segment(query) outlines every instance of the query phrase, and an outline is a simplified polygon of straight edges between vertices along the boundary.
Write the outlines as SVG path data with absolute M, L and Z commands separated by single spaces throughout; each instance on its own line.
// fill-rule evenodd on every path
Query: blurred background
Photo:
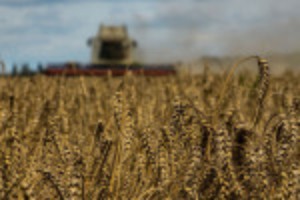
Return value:
M 9 71 L 13 65 L 26 65 L 30 68 L 34 69 L 43 64 L 51 62 L 59 62 L 74 61 L 86 63 L 90 62 L 90 50 L 86 43 L 87 39 L 97 33 L 100 24 L 113 25 L 127 25 L 129 33 L 139 44 L 137 55 L 141 61 L 150 63 L 157 62 L 191 62 L 196 61 L 204 57 L 213 60 L 226 57 L 246 56 L 254 54 L 263 55 L 269 58 L 278 72 L 287 69 L 300 70 L 300 0 L 254 0 L 250 1 L 236 0 L 148 0 L 105 0 L 101 1 L 91 0 L 80 1 L 76 0 L 0 0 L 0 59 L 4 60 Z

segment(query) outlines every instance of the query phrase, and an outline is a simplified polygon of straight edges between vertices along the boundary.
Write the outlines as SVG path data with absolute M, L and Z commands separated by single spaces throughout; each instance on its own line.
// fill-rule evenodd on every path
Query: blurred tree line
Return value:
M 36 74 L 42 73 L 43 69 L 44 69 L 42 64 L 40 62 L 37 66 L 37 69 L 35 70 L 31 69 L 28 63 L 25 63 L 20 66 L 16 65 L 18 64 L 13 64 L 11 74 L 13 76 L 28 76 Z

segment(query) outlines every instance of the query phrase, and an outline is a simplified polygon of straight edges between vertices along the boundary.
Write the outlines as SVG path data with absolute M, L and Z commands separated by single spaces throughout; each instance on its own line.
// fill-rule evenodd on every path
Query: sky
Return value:
M 86 43 L 87 39 L 95 35 L 101 23 L 109 25 L 127 25 L 129 33 L 139 44 L 138 54 L 143 62 L 169 62 L 194 59 L 207 55 L 216 56 L 279 53 L 288 53 L 300 50 L 300 0 L 254 0 L 250 1 L 242 0 L 105 0 L 27 0 L 0 0 L 0 57 L 10 66 L 14 63 L 18 64 L 27 63 L 34 67 L 39 63 L 49 63 L 75 61 L 86 63 L 90 62 L 90 50 Z

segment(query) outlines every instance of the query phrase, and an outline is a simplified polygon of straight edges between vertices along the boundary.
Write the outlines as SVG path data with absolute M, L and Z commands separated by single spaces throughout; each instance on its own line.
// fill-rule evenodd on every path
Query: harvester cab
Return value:
M 133 50 L 138 44 L 128 36 L 127 26 L 107 26 L 101 25 L 96 36 L 89 39 L 88 44 L 92 49 L 91 60 L 92 64 L 116 64 L 127 65 L 133 63 Z

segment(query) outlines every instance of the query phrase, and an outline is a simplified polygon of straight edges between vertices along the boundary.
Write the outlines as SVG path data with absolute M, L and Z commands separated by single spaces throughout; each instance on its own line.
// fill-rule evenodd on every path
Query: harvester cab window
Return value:
M 126 45 L 123 44 L 123 42 L 117 41 L 102 41 L 101 49 L 100 54 L 100 58 L 109 59 L 122 59 L 126 58 L 126 52 L 127 48 Z

